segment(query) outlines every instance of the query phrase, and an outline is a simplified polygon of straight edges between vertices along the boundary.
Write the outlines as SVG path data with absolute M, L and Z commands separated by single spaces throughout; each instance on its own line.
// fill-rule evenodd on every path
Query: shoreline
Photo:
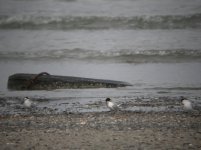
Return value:
M 0 147 L 3 149 L 104 149 L 178 149 L 197 149 L 201 148 L 201 111 L 183 112 L 141 112 L 121 111 L 119 112 L 102 112 L 80 113 L 73 113 L 49 115 L 12 115 L 0 116 L 0 125 L 1 129 L 0 136 Z

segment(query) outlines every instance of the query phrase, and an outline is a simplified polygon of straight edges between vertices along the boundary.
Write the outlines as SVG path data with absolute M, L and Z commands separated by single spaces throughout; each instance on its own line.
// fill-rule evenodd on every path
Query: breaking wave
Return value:
M 83 49 L 75 49 L 67 50 L 69 49 L 66 49 L 62 50 L 49 50 L 30 52 L 32 51 L 16 52 L 0 52 L 0 60 L 61 60 L 70 59 L 74 60 L 93 61 L 111 61 L 115 62 L 134 63 L 163 63 L 191 62 L 201 62 L 201 50 L 187 50 L 183 49 L 173 50 L 139 50 L 141 51 L 134 50 L 136 51 L 130 50 L 108 51 L 85 50 Z
M 91 16 L 76 16 L 68 16 L 64 17 L 58 16 L 52 17 L 38 16 L 40 17 L 34 16 L 0 16 L 0 28 L 3 29 L 60 29 L 64 30 L 81 29 L 172 29 L 197 28 L 201 28 L 201 14 L 191 14 L 193 15 L 181 16 L 183 15 L 179 15 L 173 16 L 175 15 L 159 16 L 145 16 L 123 17 L 113 17 Z

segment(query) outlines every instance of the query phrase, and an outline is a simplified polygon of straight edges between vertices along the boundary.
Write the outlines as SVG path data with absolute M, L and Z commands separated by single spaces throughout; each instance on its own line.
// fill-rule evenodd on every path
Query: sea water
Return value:
M 79 103 L 84 110 L 90 103 L 101 102 L 100 106 L 104 108 L 104 101 L 107 96 L 120 102 L 136 100 L 140 97 L 145 100 L 150 99 L 154 100 L 160 97 L 173 97 L 178 100 L 178 97 L 185 96 L 199 105 L 201 94 L 201 4 L 201 0 L 123 0 L 33 0 L 0 0 L 0 77 L 0 94 L 1 98 L 7 100 L 17 96 L 21 100 L 25 95 L 44 103 L 39 103 L 40 106 L 46 106 L 57 107 L 62 110 L 67 107 L 73 107 L 73 103 Z M 9 91 L 7 88 L 7 81 L 9 76 L 16 73 L 39 73 L 44 71 L 54 75 L 74 76 L 125 81 L 130 83 L 134 86 L 124 88 L 106 89 L 67 89 L 47 91 Z

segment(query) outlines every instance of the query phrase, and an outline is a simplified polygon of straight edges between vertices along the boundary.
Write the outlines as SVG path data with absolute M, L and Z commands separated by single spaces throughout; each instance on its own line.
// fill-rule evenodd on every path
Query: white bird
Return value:
M 24 107 L 29 108 L 35 105 L 33 102 L 34 101 L 32 101 L 27 97 L 24 98 L 24 104 L 23 102 Z
M 114 111 L 119 111 L 120 109 L 118 105 L 113 102 L 112 102 L 110 98 L 106 98 L 106 101 L 105 99 L 107 107 L 111 110 Z
M 182 104 L 183 104 L 183 108 L 186 110 L 192 110 L 193 109 L 191 101 L 190 101 L 186 99 L 182 96 L 180 99 Z

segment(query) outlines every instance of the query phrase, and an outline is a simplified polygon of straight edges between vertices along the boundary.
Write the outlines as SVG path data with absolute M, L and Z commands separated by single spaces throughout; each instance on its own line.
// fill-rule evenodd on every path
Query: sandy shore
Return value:
M 5 150 L 20 149 L 35 149 L 39 150 L 50 149 L 144 149 L 187 149 L 201 149 L 201 113 L 197 111 L 195 112 L 151 112 L 147 113 L 143 112 L 120 112 L 114 113 L 110 112 L 88 113 L 74 113 L 54 115 L 30 115 L 26 116 L 18 115 L 0 116 L 0 147 Z

